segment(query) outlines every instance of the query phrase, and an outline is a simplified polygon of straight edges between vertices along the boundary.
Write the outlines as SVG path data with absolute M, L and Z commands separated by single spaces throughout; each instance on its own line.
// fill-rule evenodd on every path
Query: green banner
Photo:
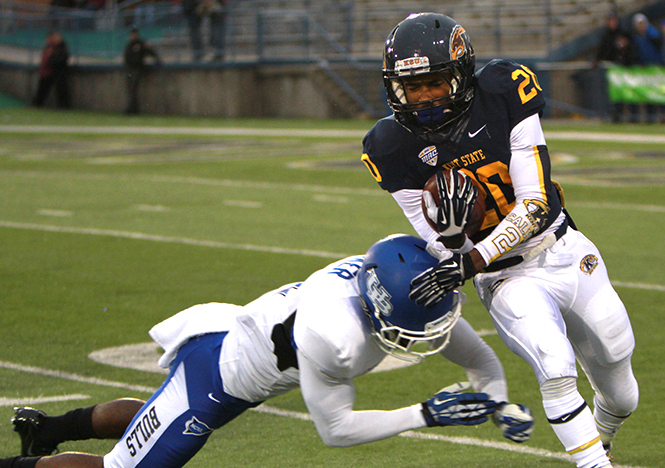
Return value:
M 665 104 L 665 67 L 657 66 L 650 66 L 646 67 L 611 67 L 607 68 L 607 77 L 610 102 L 648 103 Z

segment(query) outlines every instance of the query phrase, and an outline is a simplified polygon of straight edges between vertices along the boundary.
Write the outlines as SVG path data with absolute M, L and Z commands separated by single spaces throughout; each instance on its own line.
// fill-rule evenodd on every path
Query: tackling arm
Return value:
M 487 393 L 491 399 L 499 403 L 492 417 L 493 422 L 500 428 L 505 437 L 515 442 L 523 442 L 529 439 L 533 430 L 534 421 L 530 409 L 524 405 L 508 403 L 508 397 L 507 386 L 502 366 L 496 354 L 473 329 L 469 323 L 460 318 L 452 331 L 450 341 L 447 347 L 439 353 L 449 360 L 463 367 L 471 385 L 475 391 Z
M 426 424 L 419 404 L 391 411 L 354 411 L 355 390 L 352 379 L 338 379 L 327 376 L 302 354 L 298 351 L 298 359 L 300 371 L 300 380 L 302 395 L 320 436 L 326 445 L 338 447 L 351 446 L 383 439 L 408 430 L 424 427 Z
M 452 330 L 449 344 L 439 353 L 450 361 L 464 368 L 468 379 L 475 391 L 487 393 L 496 402 L 508 401 L 508 394 L 506 381 L 502 365 L 496 354 L 488 344 L 479 336 L 465 319 L 461 317 Z

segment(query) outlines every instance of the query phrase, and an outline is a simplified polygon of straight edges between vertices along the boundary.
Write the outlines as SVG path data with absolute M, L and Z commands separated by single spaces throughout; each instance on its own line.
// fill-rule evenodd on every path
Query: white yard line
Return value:
M 0 220 L 0 227 L 18 229 L 64 233 L 81 234 L 131 239 L 159 242 L 172 243 L 214 248 L 255 251 L 270 253 L 309 256 L 325 258 L 338 259 L 353 255 L 350 253 L 339 253 L 302 249 L 294 249 L 246 244 L 237 244 L 222 242 L 199 240 L 195 239 L 156 235 L 134 232 L 88 228 L 66 227 L 60 226 L 13 222 Z M 665 292 L 665 286 L 662 285 L 612 281 L 613 285 L 622 287 Z
M 304 184 L 295 184 L 272 182 L 260 182 L 248 180 L 215 179 L 199 177 L 185 177 L 152 175 L 150 176 L 136 175 L 83 174 L 63 172 L 13 171 L 0 170 L 0 174 L 4 177 L 21 177 L 37 179 L 90 180 L 123 181 L 138 181 L 173 184 L 187 184 L 231 188 L 252 189 L 305 192 L 340 195 L 376 196 L 385 197 L 384 192 L 380 189 L 367 189 L 351 187 L 327 186 Z
M 637 283 L 617 281 L 611 281 L 612 285 L 620 287 L 645 290 L 665 292 L 665 286 L 661 285 L 649 284 Z
M 545 136 L 547 140 L 587 141 L 625 143 L 641 143 L 645 144 L 652 143 L 661 143 L 665 144 L 665 135 L 630 134 L 605 133 L 595 132 L 556 131 L 545 131 Z
M 175 135 L 226 136 L 251 136 L 324 138 L 355 138 L 362 139 L 368 131 L 365 130 L 337 130 L 315 129 L 261 128 L 221 127 L 156 127 L 144 126 L 140 127 L 120 126 L 71 126 L 49 125 L 0 125 L 0 133 L 46 133 L 69 134 L 142 134 Z M 625 134 L 590 132 L 564 131 L 545 131 L 546 138 L 553 140 L 583 141 L 646 143 L 665 143 L 665 135 Z
M 36 374 L 95 385 L 122 388 L 128 390 L 149 393 L 153 393 L 158 390 L 155 388 L 112 381 L 91 377 L 86 377 L 71 373 L 60 371 L 56 371 L 30 366 L 23 365 L 4 361 L 0 361 L 0 368 L 4 368 L 12 370 Z
M 292 129 L 283 129 L 223 127 L 212 128 L 192 127 L 153 127 L 145 126 L 141 127 L 119 126 L 69 126 L 47 125 L 0 125 L 0 133 L 45 133 L 68 134 L 138 134 L 212 136 L 265 136 L 272 137 L 341 138 L 355 138 L 362 139 L 367 131 L 357 130 Z
M 338 253 L 301 249 L 293 249 L 247 244 L 236 244 L 223 242 L 199 240 L 195 239 L 146 234 L 146 233 L 88 228 L 64 227 L 60 226 L 10 222 L 11 221 L 0 221 L 0 227 L 62 233 L 81 234 L 132 239 L 159 242 L 183 244 L 196 246 L 240 250 L 255 251 L 271 253 L 298 255 L 328 258 L 338 259 L 346 257 L 352 254 Z
M 66 401 L 81 400 L 90 399 L 91 395 L 71 394 L 69 395 L 65 395 L 49 397 L 23 398 L 4 398 L 0 397 L 0 407 L 12 407 L 31 406 L 44 403 Z

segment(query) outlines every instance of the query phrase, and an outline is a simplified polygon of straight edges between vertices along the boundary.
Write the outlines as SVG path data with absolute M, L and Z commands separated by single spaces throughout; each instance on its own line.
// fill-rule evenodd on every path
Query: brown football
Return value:
M 483 192 L 477 182 L 472 177 L 471 180 L 478 190 L 478 194 L 465 228 L 464 231 L 467 235 L 470 238 L 479 231 L 483 223 L 485 216 L 485 201 Z M 437 205 L 440 203 L 436 180 L 436 174 L 434 174 L 426 183 L 423 189 L 431 193 L 433 198 Z M 421 205 L 426 219 L 428 223 L 434 230 L 438 232 L 436 224 L 427 214 L 424 200 L 421 200 Z M 451 180 L 452 171 L 448 170 L 442 170 L 443 174 L 447 181 Z M 462 182 L 462 176 L 457 172 L 458 176 Z

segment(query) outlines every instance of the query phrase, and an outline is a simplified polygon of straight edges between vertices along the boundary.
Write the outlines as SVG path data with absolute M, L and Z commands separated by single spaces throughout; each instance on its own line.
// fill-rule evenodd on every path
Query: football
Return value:
M 472 177 L 471 180 L 478 190 L 478 195 L 470 214 L 464 231 L 469 238 L 476 234 L 480 229 L 483 223 L 485 216 L 485 201 L 483 192 L 477 182 Z M 438 207 L 440 201 L 436 179 L 436 173 L 426 183 L 422 191 L 429 191 Z M 435 221 L 428 216 L 424 200 L 420 200 L 423 212 L 428 223 L 435 231 L 438 231 Z M 451 180 L 452 171 L 448 170 L 442 170 L 443 174 L 447 181 Z M 463 177 L 460 172 L 455 171 L 461 182 L 463 181 Z

